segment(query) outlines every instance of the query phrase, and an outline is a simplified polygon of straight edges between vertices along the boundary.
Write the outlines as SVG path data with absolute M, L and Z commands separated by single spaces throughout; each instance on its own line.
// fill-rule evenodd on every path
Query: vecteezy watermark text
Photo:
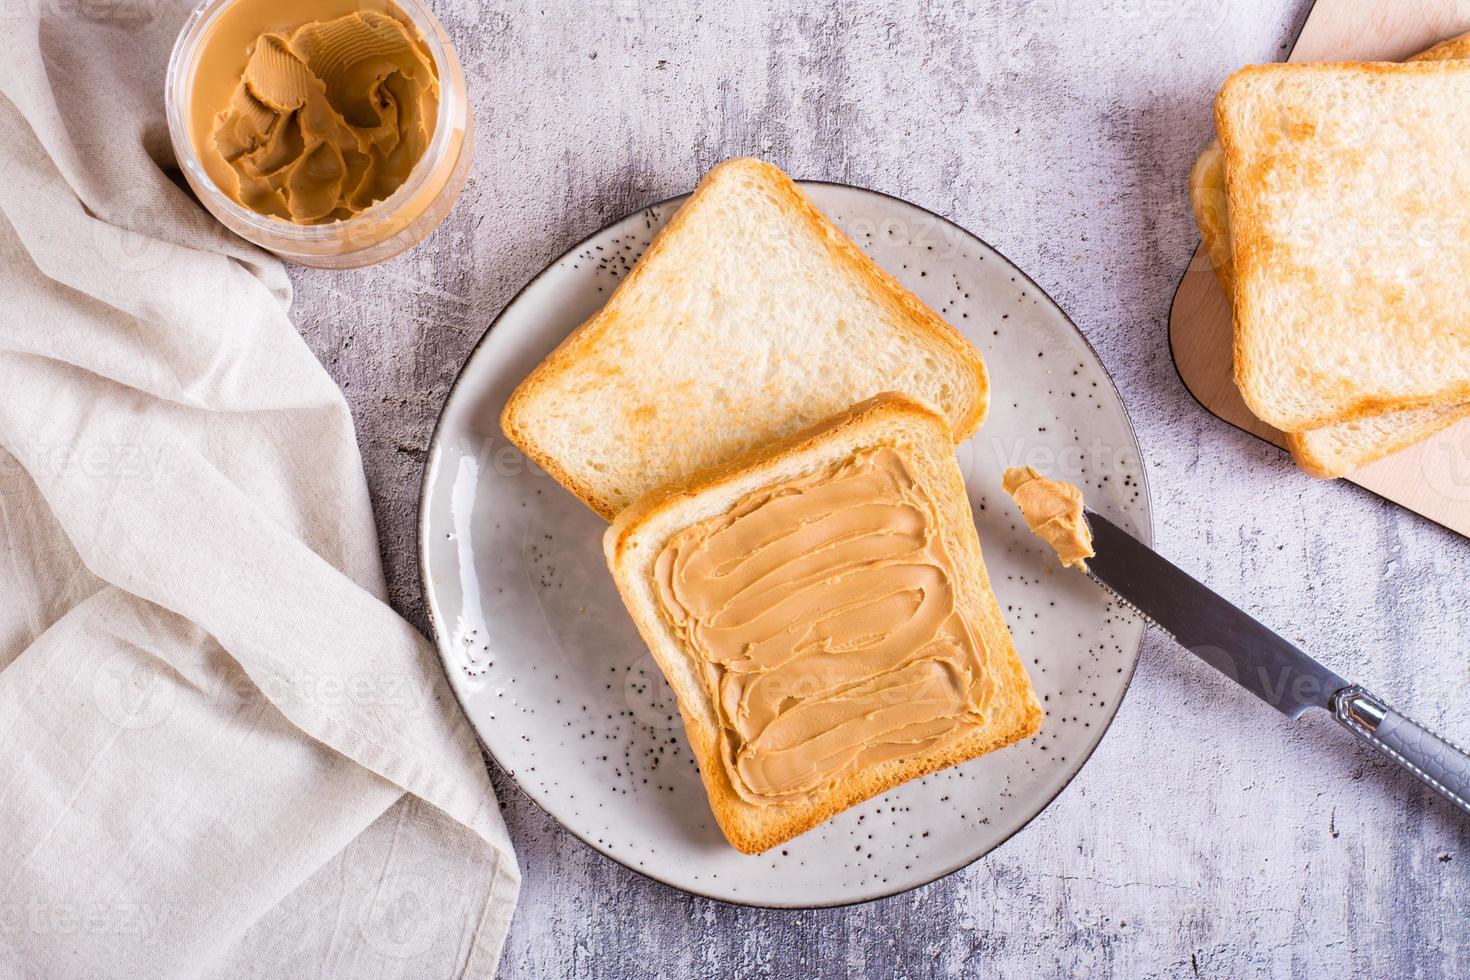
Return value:
M 1049 477 L 1075 480 L 1086 474 L 1128 474 L 1134 472 L 1138 465 L 1137 455 L 1132 448 L 1112 445 L 1095 438 L 1085 445 L 1075 444 L 1061 447 L 1019 439 L 1007 441 L 996 437 L 991 442 L 992 456 L 1002 469 L 1029 465 Z
M 158 485 L 166 463 L 166 448 L 160 445 L 113 443 L 39 444 L 16 447 L 13 459 L 0 457 L 0 470 L 18 466 L 36 478 L 44 476 L 71 479 L 83 478 L 97 480 L 115 477 L 141 480 L 149 485 Z
M 262 677 L 258 682 L 240 671 L 206 686 L 204 692 L 214 702 L 239 709 L 262 698 L 285 711 L 294 706 L 327 709 L 346 707 L 392 707 L 400 713 L 418 717 L 425 709 L 425 699 L 414 677 L 406 674 L 387 672 L 322 673 L 297 667 L 290 672 Z M 171 715 L 179 687 L 169 668 L 159 662 L 136 660 L 131 652 L 118 652 L 101 665 L 93 682 L 93 700 L 99 711 L 121 729 L 145 729 L 161 723 Z
M 20 934 L 140 936 L 157 934 L 166 917 L 165 909 L 148 904 L 125 902 L 45 902 L 38 898 L 22 901 L 0 901 L 0 935 L 16 935 Z

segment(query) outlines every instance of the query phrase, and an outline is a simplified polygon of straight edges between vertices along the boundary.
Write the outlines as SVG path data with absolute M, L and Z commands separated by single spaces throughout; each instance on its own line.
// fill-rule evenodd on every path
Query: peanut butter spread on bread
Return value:
M 1084 506 L 1082 492 L 1076 487 L 1066 482 L 1045 478 L 1030 466 L 1008 468 L 1003 476 L 1003 488 L 1014 499 L 1031 531 L 1052 547 L 1063 565 L 1086 571 L 1085 559 L 1094 556 L 1090 529 L 1083 516 Z
M 235 183 L 220 189 L 249 209 L 300 225 L 348 219 L 389 196 L 403 184 L 427 148 L 435 127 L 439 94 L 438 72 L 424 45 L 402 22 L 382 12 L 362 11 L 327 20 L 306 22 L 289 33 L 267 31 L 255 41 L 232 99 L 215 117 L 212 145 L 200 146 L 200 153 L 215 152 L 229 165 Z
M 727 512 L 693 524 L 671 538 L 657 558 L 654 572 L 661 611 L 692 653 L 717 713 L 725 771 L 738 796 L 755 805 L 804 800 L 853 771 L 921 752 L 964 735 L 983 723 L 994 685 L 983 646 L 957 606 L 953 569 L 939 536 L 935 507 L 894 448 L 880 446 L 810 475 L 765 487 L 743 497 Z

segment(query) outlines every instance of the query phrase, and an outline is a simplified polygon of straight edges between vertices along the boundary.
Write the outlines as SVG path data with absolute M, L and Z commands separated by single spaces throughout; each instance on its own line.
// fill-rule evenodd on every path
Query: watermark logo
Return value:
M 1422 475 L 1426 484 L 1437 494 L 1446 500 L 1460 502 L 1470 500 L 1470 424 L 1462 423 L 1444 434 L 1427 447 L 1421 458 Z
M 173 710 L 176 687 L 165 668 L 153 661 L 140 659 L 133 651 L 119 650 L 105 660 L 94 676 L 92 688 L 93 701 L 99 711 L 114 724 L 123 729 L 134 730 L 152 727 L 163 721 Z
M 428 876 L 417 872 L 403 872 L 388 876 L 365 898 L 358 911 L 357 924 L 366 944 L 383 955 L 395 958 L 408 958 L 425 949 L 436 937 L 444 920 L 439 893 Z
M 97 210 L 106 218 L 93 218 L 91 224 L 93 250 L 101 262 L 124 273 L 139 274 L 157 269 L 174 259 L 183 250 L 165 238 L 166 218 L 156 206 L 144 205 L 128 193 L 117 195 Z
M 540 479 L 550 479 L 550 474 L 543 468 L 514 445 L 498 438 L 489 438 L 482 443 L 478 456 L 478 472 L 492 472 L 499 477 L 516 478 L 523 476 L 529 476 Z
M 261 695 L 275 705 L 297 705 L 315 708 L 366 707 L 395 709 L 394 715 L 416 717 L 424 712 L 425 698 L 413 676 L 394 672 L 377 672 L 321 673 L 297 667 L 289 673 L 261 678 L 258 683 L 238 674 L 225 695 L 241 704 Z
M 1254 693 L 1268 704 L 1279 709 L 1293 710 L 1312 705 L 1325 705 L 1336 690 L 1335 682 L 1301 670 L 1286 663 L 1255 662 L 1245 656 L 1215 645 L 1203 644 L 1189 647 L 1191 651 L 1200 659 L 1234 682 Z
M 646 654 L 626 668 L 624 678 L 624 698 L 635 718 L 646 727 L 659 731 L 673 731 L 682 727 L 676 696 L 664 677 L 652 654 Z

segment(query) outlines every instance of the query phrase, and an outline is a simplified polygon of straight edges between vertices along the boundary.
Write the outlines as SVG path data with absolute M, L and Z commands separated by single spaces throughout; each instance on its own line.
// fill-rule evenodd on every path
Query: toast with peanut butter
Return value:
M 1286 433 L 1287 445 L 1295 460 L 1307 473 L 1328 479 L 1341 476 L 1428 437 L 1470 415 L 1470 402 L 1390 411 L 1352 420 Z M 1191 171 L 1190 188 L 1191 200 L 1203 243 L 1225 296 L 1233 302 L 1235 291 L 1233 249 L 1228 201 L 1228 174 L 1224 154 L 1217 140 L 1204 150 Z M 1439 43 L 1407 60 L 1411 62 L 1470 61 L 1470 33 Z
M 882 391 L 895 390 L 932 405 L 946 418 L 958 441 L 972 435 L 987 414 L 989 389 L 985 366 L 975 347 L 857 248 L 777 167 L 752 159 L 734 159 L 711 169 L 600 311 L 575 330 L 514 390 L 500 420 L 507 438 L 607 520 L 651 488 L 732 458 L 749 449 L 789 434 Z
M 605 554 L 623 600 L 674 692 L 715 818 L 729 842 L 744 853 L 759 853 L 904 782 L 998 749 L 1038 732 L 1043 714 L 991 588 L 948 423 L 942 415 L 900 394 L 886 393 L 731 462 L 650 492 L 619 514 L 604 536 Z

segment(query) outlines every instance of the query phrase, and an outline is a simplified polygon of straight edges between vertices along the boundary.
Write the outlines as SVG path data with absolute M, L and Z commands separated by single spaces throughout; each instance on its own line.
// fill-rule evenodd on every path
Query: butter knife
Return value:
M 1108 520 L 1087 510 L 1096 555 L 1087 562 L 1089 576 L 1126 606 L 1205 662 L 1293 720 L 1313 708 L 1325 709 L 1349 732 L 1372 746 L 1456 806 L 1470 813 L 1470 757 L 1458 746 L 1401 713 L 1369 691 L 1334 672 L 1179 569 Z

